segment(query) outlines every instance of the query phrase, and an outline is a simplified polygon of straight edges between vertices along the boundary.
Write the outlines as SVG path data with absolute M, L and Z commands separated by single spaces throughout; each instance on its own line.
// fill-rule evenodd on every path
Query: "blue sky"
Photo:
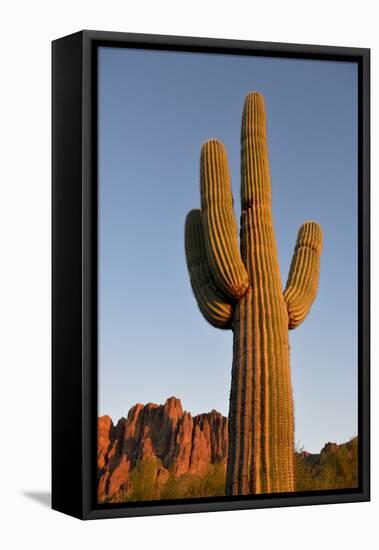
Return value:
M 201 144 L 212 136 L 221 139 L 227 147 L 237 216 L 239 220 L 240 125 L 244 98 L 249 91 L 259 90 L 265 97 L 268 126 L 268 140 L 273 200 L 273 217 L 283 284 L 286 280 L 299 225 L 308 219 L 316 219 L 323 227 L 324 241 L 319 292 L 310 314 L 300 328 L 290 332 L 292 378 L 295 402 L 296 442 L 317 453 L 326 441 L 342 442 L 357 434 L 357 67 L 353 63 L 134 50 L 103 47 L 99 53 L 99 414 L 109 414 L 116 422 L 134 403 L 163 402 L 172 394 L 180 398 L 184 408 L 195 414 L 215 408 L 227 416 L 232 358 L 232 332 L 215 329 L 202 318 L 191 290 L 184 254 L 184 221 L 188 210 L 199 206 L 199 157 Z

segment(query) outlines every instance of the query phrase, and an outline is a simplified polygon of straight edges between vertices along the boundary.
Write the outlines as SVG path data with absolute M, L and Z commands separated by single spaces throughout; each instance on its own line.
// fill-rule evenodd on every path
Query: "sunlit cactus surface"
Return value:
M 266 136 L 266 121 L 264 100 L 261 94 L 252 91 L 246 98 L 243 113 L 241 135 L 241 201 L 240 246 L 234 209 L 226 151 L 222 143 L 213 139 L 203 144 L 200 165 L 201 209 L 189 211 L 185 226 L 185 245 L 187 262 L 192 288 L 200 310 L 206 319 L 215 327 L 233 330 L 233 358 L 229 416 L 229 447 L 226 490 L 228 495 L 294 491 L 294 412 L 290 370 L 288 330 L 296 328 L 306 317 L 317 294 L 322 243 L 322 232 L 320 226 L 312 221 L 305 222 L 299 230 L 287 283 L 283 290 L 278 261 L 271 209 L 271 189 Z

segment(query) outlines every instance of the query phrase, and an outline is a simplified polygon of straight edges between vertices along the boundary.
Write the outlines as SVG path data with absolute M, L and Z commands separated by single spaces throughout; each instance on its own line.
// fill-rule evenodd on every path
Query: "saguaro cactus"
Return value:
M 294 491 L 294 417 L 289 356 L 288 329 L 294 329 L 304 320 L 317 294 L 322 240 L 321 226 L 310 220 L 300 227 L 286 287 L 283 293 L 271 212 L 271 191 L 266 136 L 266 125 L 263 95 L 253 92 L 246 97 L 243 114 L 241 136 L 241 223 L 239 248 L 226 152 L 222 143 L 213 139 L 202 146 L 200 175 L 201 191 L 201 210 L 190 210 L 185 223 L 185 248 L 191 284 L 200 309 L 206 319 L 217 328 L 232 329 L 234 334 L 232 375 L 229 416 L 229 447 L 226 489 L 228 495 Z

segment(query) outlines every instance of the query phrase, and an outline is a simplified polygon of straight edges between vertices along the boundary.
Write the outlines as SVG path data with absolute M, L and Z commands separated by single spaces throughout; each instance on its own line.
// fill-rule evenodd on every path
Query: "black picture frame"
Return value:
M 85 30 L 56 40 L 52 44 L 52 210 L 53 216 L 52 285 L 52 508 L 81 519 L 89 519 L 289 506 L 368 501 L 370 497 L 370 49 L 322 46 L 107 32 Z M 359 92 L 358 157 L 358 255 L 359 275 L 358 340 L 359 488 L 274 495 L 264 495 L 104 505 L 96 503 L 97 399 L 97 48 L 104 45 L 147 49 L 327 60 L 349 61 L 358 63 Z

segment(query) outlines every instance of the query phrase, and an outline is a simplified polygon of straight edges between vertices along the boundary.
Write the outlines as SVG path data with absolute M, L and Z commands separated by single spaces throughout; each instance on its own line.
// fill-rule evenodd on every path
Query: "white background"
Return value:
M 100 548 L 203 548 L 274 547 L 315 549 L 377 547 L 379 507 L 377 499 L 378 439 L 373 431 L 373 502 L 326 506 L 83 522 L 52 511 L 47 506 L 50 481 L 50 244 L 50 141 L 51 137 L 50 56 L 50 41 L 83 28 L 120 31 L 365 47 L 372 47 L 372 183 L 373 218 L 372 239 L 376 243 L 377 180 L 378 120 L 375 100 L 378 95 L 378 19 L 373 0 L 345 1 L 320 0 L 312 3 L 301 0 L 223 1 L 185 0 L 117 1 L 113 0 L 17 1 L 3 3 L 1 20 L 0 111 L 1 158 L 0 165 L 0 306 L 1 426 L 0 541 L 3 548 Z M 373 425 L 375 429 L 377 413 L 375 358 L 378 310 L 373 307 Z M 375 305 L 378 293 L 377 275 L 378 253 L 373 247 L 372 298 Z

